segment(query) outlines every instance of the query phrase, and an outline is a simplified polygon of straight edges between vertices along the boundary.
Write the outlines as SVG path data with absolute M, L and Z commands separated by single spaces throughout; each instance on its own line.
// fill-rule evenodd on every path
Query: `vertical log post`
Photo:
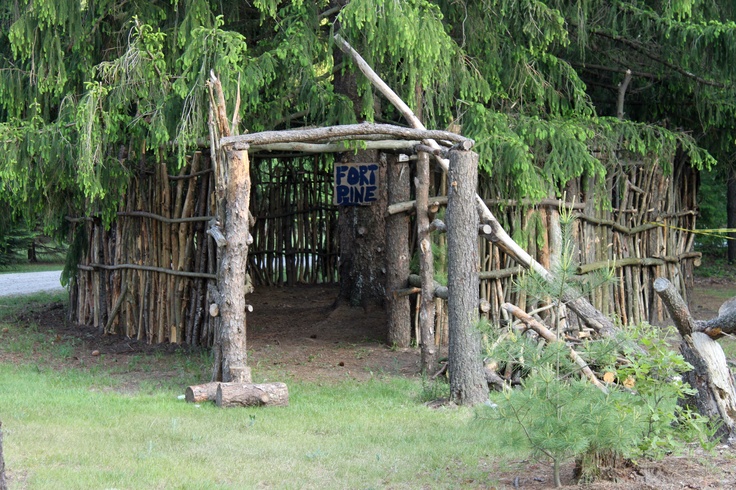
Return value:
M 409 273 L 409 216 L 403 213 L 386 217 L 387 302 L 388 324 L 388 344 L 401 348 L 409 347 L 411 340 L 411 317 L 409 300 L 408 296 L 396 296 L 396 291 L 407 287 L 407 280 Z M 388 156 L 387 174 L 388 204 L 408 201 L 410 197 L 410 182 L 408 161 L 402 155 L 398 157 Z
M 224 185 L 224 233 L 227 245 L 221 248 L 222 258 L 217 274 L 218 278 L 219 306 L 220 315 L 219 334 L 216 333 L 214 381 L 247 383 L 251 381 L 250 370 L 247 366 L 246 337 L 246 271 L 248 248 L 249 223 L 250 179 L 250 166 L 247 150 L 234 150 L 224 147 L 218 154 L 220 167 L 215 178 L 226 180 L 218 183 L 218 190 Z M 221 136 L 230 136 L 230 128 L 226 114 L 225 100 L 220 81 L 212 74 L 212 85 L 214 89 L 214 117 Z
M 247 364 L 246 341 L 246 272 L 248 248 L 247 239 L 249 235 L 248 210 L 250 195 L 250 165 L 247 151 L 236 151 L 226 150 L 228 170 L 228 177 L 226 189 L 226 201 L 225 236 L 227 241 L 218 278 L 222 301 L 220 309 L 222 319 L 221 324 L 222 382 L 232 382 L 247 383 L 251 381 Z
M 475 205 L 478 156 L 475 152 L 461 151 L 451 151 L 450 156 L 448 195 L 448 205 L 446 214 L 448 254 L 448 282 L 450 294 L 448 299 L 449 343 L 448 351 L 451 397 L 457 404 L 474 405 L 486 401 L 488 397 L 488 388 L 484 373 L 481 355 L 481 342 L 480 333 L 477 329 L 479 284 L 478 267 L 478 215 Z
M 430 374 L 437 368 L 438 354 L 435 344 L 434 324 L 435 320 L 434 287 L 434 270 L 428 206 L 430 169 L 428 152 L 419 152 L 415 179 L 416 195 L 416 203 L 417 241 L 421 282 L 421 298 L 419 308 L 419 324 L 421 355 L 421 368 L 423 373 Z

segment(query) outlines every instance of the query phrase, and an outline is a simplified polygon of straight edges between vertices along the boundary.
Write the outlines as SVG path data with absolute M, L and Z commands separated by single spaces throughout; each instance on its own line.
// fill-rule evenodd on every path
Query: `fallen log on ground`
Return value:
M 218 382 L 211 382 L 203 384 L 190 386 L 186 388 L 185 395 L 185 400 L 190 403 L 200 403 L 208 401 L 214 401 L 217 393 L 217 388 L 220 383 Z
M 661 298 L 682 338 L 680 351 L 686 361 L 695 368 L 682 377 L 698 393 L 686 401 L 696 408 L 698 412 L 723 423 L 717 434 L 724 438 L 734 437 L 736 431 L 736 388 L 723 351 L 720 345 L 708 335 L 698 330 L 698 323 L 694 321 L 683 299 L 674 287 L 667 279 L 659 278 L 654 281 L 654 289 Z M 699 328 L 703 327 L 708 322 L 702 322 Z
M 217 389 L 215 402 L 218 407 L 234 407 L 239 406 L 243 407 L 262 406 L 288 406 L 289 399 L 288 394 L 288 389 L 286 383 L 270 383 L 262 384 L 240 383 L 219 383 Z

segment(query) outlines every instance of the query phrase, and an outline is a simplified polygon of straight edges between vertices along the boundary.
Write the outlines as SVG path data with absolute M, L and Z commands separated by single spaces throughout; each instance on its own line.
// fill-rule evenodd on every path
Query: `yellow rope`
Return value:
M 695 234 L 700 234 L 702 235 L 731 240 L 736 239 L 736 238 L 721 234 L 724 233 L 736 233 L 736 229 L 731 228 L 707 229 L 690 229 L 673 226 L 658 222 L 651 222 L 647 224 L 651 224 L 676 230 L 683 231 Z

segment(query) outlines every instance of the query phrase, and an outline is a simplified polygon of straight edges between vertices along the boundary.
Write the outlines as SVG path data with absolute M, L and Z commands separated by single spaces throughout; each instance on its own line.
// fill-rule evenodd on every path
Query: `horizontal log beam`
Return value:
M 190 222 L 200 222 L 212 220 L 214 216 L 198 216 L 183 218 L 169 218 L 153 213 L 141 211 L 132 211 L 130 212 L 118 212 L 116 216 L 131 217 L 141 217 L 150 218 L 168 224 L 174 224 Z
M 249 153 L 254 154 L 259 154 L 258 157 L 264 157 L 263 153 L 277 151 L 287 151 L 307 153 L 324 153 L 349 152 L 355 150 L 342 143 L 316 143 L 291 142 L 287 143 L 274 143 L 259 145 L 250 145 Z M 376 141 L 366 140 L 362 140 L 359 146 L 361 150 L 378 150 L 413 151 L 414 147 L 419 144 L 419 140 L 380 140 Z
M 185 389 L 185 400 L 190 403 L 200 403 L 208 401 L 215 401 L 217 390 L 220 383 L 218 382 L 212 382 L 203 384 L 190 386 Z
M 437 281 L 433 281 L 434 296 L 443 299 L 447 299 L 449 295 L 448 287 L 440 285 Z M 410 274 L 408 280 L 408 285 L 418 288 L 422 288 L 422 281 L 420 276 L 416 274 Z
M 183 175 L 168 175 L 168 179 L 173 181 L 180 180 L 185 180 L 193 178 L 213 172 L 213 168 L 207 168 L 209 169 L 202 170 L 195 173 Z
M 582 275 L 598 270 L 612 267 L 616 269 L 629 266 L 643 266 L 647 267 L 663 265 L 667 263 L 679 263 L 684 260 L 694 259 L 698 260 L 702 257 L 702 253 L 698 252 L 688 252 L 682 254 L 670 256 L 658 257 L 647 257 L 643 258 L 631 257 L 621 259 L 600 261 L 582 265 L 577 268 L 577 274 Z
M 216 274 L 200 273 L 184 271 L 180 271 L 158 267 L 149 266 L 134 264 L 125 264 L 107 265 L 94 263 L 83 265 L 81 264 L 76 267 L 80 270 L 95 272 L 97 269 L 112 270 L 123 270 L 121 269 L 138 270 L 162 273 L 170 275 L 190 278 L 213 279 L 217 279 Z
M 423 130 L 408 128 L 387 124 L 362 123 L 358 124 L 278 131 L 271 131 L 223 137 L 220 141 L 221 147 L 230 147 L 236 150 L 244 150 L 254 146 L 279 143 L 316 142 L 321 140 L 366 135 L 384 135 L 388 139 L 424 140 L 429 138 L 437 140 L 444 140 L 456 143 L 472 141 L 458 134 L 439 130 Z
M 287 385 L 283 383 L 274 383 L 255 384 L 249 383 L 218 383 L 215 402 L 218 407 L 241 407 L 264 406 L 288 406 L 289 402 L 289 397 Z
M 501 279 L 509 277 L 520 274 L 524 270 L 522 266 L 514 266 L 516 267 L 480 272 L 479 275 L 479 280 L 488 280 Z
M 585 208 L 585 203 L 567 203 L 563 201 L 554 199 L 543 199 L 539 201 L 535 201 L 528 199 L 517 200 L 505 199 L 484 199 L 483 202 L 488 206 L 493 206 L 500 205 L 508 207 L 525 206 L 550 207 L 559 209 L 563 207 L 569 209 L 579 210 Z M 412 212 L 415 208 L 415 200 L 400 203 L 396 203 L 388 207 L 387 215 L 391 215 L 403 212 Z M 430 202 L 437 202 L 441 205 L 447 205 L 447 196 L 430 197 Z

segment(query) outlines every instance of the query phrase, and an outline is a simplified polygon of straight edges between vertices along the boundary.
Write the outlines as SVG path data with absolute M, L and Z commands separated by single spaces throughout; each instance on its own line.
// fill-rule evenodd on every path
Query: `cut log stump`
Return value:
M 217 387 L 221 383 L 217 382 L 204 383 L 206 384 L 188 386 L 185 392 L 185 398 L 188 403 L 199 403 L 209 401 L 215 401 L 217 392 Z
M 271 383 L 261 384 L 239 383 L 219 383 L 216 394 L 215 402 L 218 407 L 235 407 L 239 406 L 243 407 L 262 406 L 288 406 L 288 389 L 286 383 Z

